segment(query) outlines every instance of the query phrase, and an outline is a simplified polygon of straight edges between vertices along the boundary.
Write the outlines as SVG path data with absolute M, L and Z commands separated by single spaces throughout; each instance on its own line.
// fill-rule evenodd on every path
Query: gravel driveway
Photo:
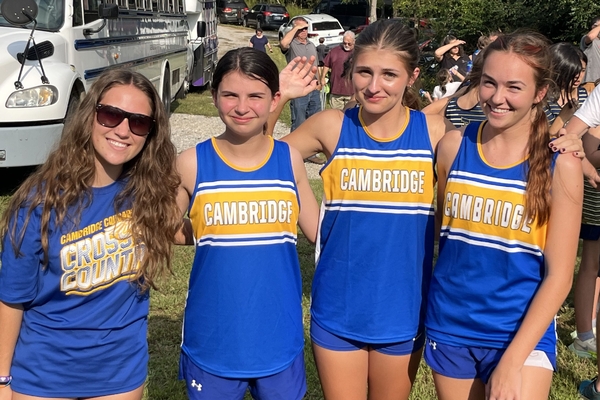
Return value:
M 170 119 L 172 139 L 179 153 L 188 148 L 192 147 L 196 144 L 213 136 L 221 134 L 225 128 L 223 122 L 217 117 L 208 117 L 204 116 L 173 113 Z M 219 49 L 218 53 L 220 57 L 228 50 L 247 44 L 250 37 L 254 34 L 254 30 L 246 28 L 237 27 L 220 24 L 218 27 L 219 43 Z M 321 166 L 311 163 L 305 163 L 309 179 L 320 179 L 318 172 Z M 280 138 L 289 133 L 289 126 L 278 121 L 274 131 L 274 138 Z

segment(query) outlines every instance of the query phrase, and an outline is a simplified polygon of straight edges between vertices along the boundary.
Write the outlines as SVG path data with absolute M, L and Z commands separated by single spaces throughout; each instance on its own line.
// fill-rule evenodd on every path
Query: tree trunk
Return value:
M 370 15 L 369 22 L 372 23 L 376 21 L 377 19 L 377 12 L 376 14 L 377 6 L 377 0 L 370 0 Z

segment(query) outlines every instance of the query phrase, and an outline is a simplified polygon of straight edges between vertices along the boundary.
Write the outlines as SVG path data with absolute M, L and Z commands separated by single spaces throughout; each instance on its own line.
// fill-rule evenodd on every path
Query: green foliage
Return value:
M 600 4 L 594 0 L 548 0 L 544 1 L 534 0 L 394 0 L 394 6 L 399 15 L 416 18 L 427 18 L 435 30 L 440 41 L 447 34 L 451 34 L 467 42 L 467 48 L 470 52 L 474 47 L 479 36 L 497 30 L 508 32 L 523 28 L 535 30 L 545 35 L 554 42 L 559 41 L 566 41 L 578 43 L 581 38 L 589 29 L 590 20 L 594 17 L 600 15 Z

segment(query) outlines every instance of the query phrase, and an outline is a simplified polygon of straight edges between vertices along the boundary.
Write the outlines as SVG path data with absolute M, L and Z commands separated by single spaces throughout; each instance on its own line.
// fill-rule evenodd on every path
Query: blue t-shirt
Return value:
M 22 304 L 24 308 L 23 320 L 16 346 L 10 372 L 13 377 L 12 387 L 17 392 L 33 396 L 58 398 L 94 397 L 130 391 L 142 385 L 146 379 L 148 356 L 146 335 L 149 297 L 140 294 L 135 283 L 129 280 L 140 266 L 126 220 L 130 214 L 130 210 L 114 213 L 114 197 L 124 188 L 125 182 L 117 182 L 106 187 L 92 189 L 92 200 L 82 211 L 80 222 L 75 226 L 68 222 L 58 228 L 50 222 L 48 239 L 49 263 L 42 269 L 43 254 L 41 245 L 40 224 L 42 205 L 35 208 L 31 214 L 20 250 L 20 256 L 16 256 L 8 235 L 4 238 L 3 251 L 0 255 L 0 301 L 11 304 Z M 26 205 L 17 215 L 17 229 L 23 228 L 28 209 Z
M 265 48 L 268 42 L 268 41 L 267 37 L 263 35 L 260 39 L 255 34 L 250 40 L 253 46 L 253 48 L 257 50 L 262 52 L 266 52 L 266 48 Z

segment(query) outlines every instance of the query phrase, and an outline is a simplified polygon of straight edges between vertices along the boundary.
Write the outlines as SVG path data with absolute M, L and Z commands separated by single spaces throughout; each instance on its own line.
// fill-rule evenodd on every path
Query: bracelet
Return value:
M 8 375 L 10 376 L 0 376 L 0 388 L 9 386 L 11 384 L 12 380 L 12 376 Z

